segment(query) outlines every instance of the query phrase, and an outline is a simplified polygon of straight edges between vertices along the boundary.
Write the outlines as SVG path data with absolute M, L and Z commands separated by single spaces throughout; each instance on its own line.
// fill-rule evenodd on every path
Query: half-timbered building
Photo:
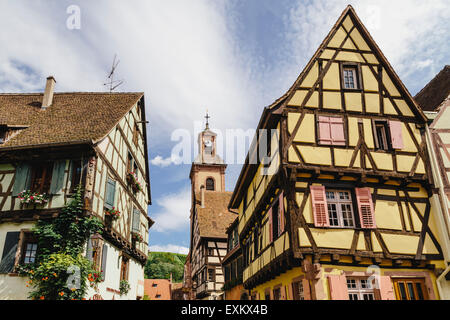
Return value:
M 238 231 L 244 259 L 243 281 L 245 286 L 256 299 L 322 300 L 331 299 L 439 299 L 435 278 L 445 268 L 435 212 L 429 201 L 433 185 L 425 138 L 425 127 L 427 119 L 352 8 L 348 6 L 289 90 L 280 98 L 264 110 L 258 125 L 258 130 L 232 195 L 229 208 L 239 212 Z M 268 144 L 270 152 L 266 154 L 261 146 Z M 263 157 L 271 161 L 253 161 Z M 263 129 L 270 130 L 270 135 L 264 133 Z
M 184 275 L 186 281 L 192 284 L 193 296 L 197 299 L 203 299 L 212 300 L 221 299 L 223 294 L 224 276 L 221 262 L 227 251 L 227 237 L 226 230 L 236 217 L 235 213 L 230 212 L 227 207 L 232 193 L 225 191 L 225 173 L 226 165 L 216 153 L 217 134 L 210 130 L 207 122 L 206 127 L 199 135 L 198 140 L 199 154 L 192 165 L 190 174 L 192 193 L 192 203 L 190 216 L 191 222 L 190 252 L 188 257 L 190 273 Z
M 72 198 L 77 185 L 82 184 L 85 214 L 99 218 L 104 224 L 104 232 L 89 239 L 85 253 L 98 271 L 102 271 L 104 279 L 99 285 L 97 293 L 91 288 L 86 299 L 98 294 L 104 299 L 135 299 L 143 296 L 144 286 L 144 266 L 147 260 L 148 244 L 148 230 L 154 222 L 147 215 L 148 206 L 151 202 L 147 152 L 144 97 L 143 93 L 54 93 L 55 79 L 48 77 L 44 94 L 0 94 L 0 294 L 0 299 L 27 299 L 26 278 L 16 276 L 16 266 L 34 262 L 37 244 L 30 230 L 38 219 L 53 219 Z M 46 202 L 24 203 L 19 195 L 24 191 L 46 196 Z M 127 295 L 119 295 L 119 282 L 126 279 L 131 287 Z M 112 219 L 111 210 L 119 210 L 118 219 Z
M 435 187 L 432 198 L 430 198 L 434 205 L 438 214 L 437 221 L 442 240 L 441 244 L 446 265 L 446 270 L 437 278 L 437 284 L 440 291 L 441 299 L 450 300 L 450 190 L 450 66 L 446 65 L 415 97 L 415 99 L 430 120 L 426 131 L 427 143 Z

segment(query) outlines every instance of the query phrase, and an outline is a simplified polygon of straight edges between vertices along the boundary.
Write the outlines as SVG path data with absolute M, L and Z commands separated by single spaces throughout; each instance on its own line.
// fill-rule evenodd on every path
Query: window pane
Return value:
M 328 204 L 329 220 L 331 226 L 338 226 L 339 224 L 337 211 L 336 204 Z
M 409 296 L 410 300 L 417 300 L 415 299 L 414 290 L 413 283 L 411 282 L 409 282 L 407 283 Z
M 424 300 L 424 294 L 423 296 L 422 286 L 420 282 L 418 282 L 417 281 L 416 286 L 418 297 L 419 300 Z
M 403 282 L 399 282 L 398 285 L 400 293 L 400 296 L 401 300 L 407 300 L 406 291 L 405 286 Z

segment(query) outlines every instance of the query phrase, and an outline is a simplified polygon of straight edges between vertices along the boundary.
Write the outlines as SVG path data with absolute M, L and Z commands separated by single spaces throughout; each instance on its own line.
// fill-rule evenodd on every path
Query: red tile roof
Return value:
M 144 282 L 144 295 L 147 295 L 150 300 L 171 300 L 171 284 L 169 280 L 165 279 L 145 279 Z

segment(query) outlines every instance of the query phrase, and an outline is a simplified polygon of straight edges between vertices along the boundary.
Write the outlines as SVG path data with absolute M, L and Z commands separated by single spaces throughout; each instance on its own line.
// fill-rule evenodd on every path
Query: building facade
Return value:
M 235 220 L 236 214 L 229 211 L 227 207 L 232 192 L 225 192 L 225 173 L 226 165 L 216 153 L 216 134 L 210 130 L 207 122 L 206 127 L 199 135 L 198 140 L 199 154 L 192 165 L 190 174 L 192 193 L 192 203 L 190 216 L 191 224 L 190 251 L 184 274 L 185 282 L 192 284 L 192 296 L 196 299 L 216 300 L 221 299 L 223 294 L 224 276 L 222 266 L 222 260 L 227 250 L 227 239 L 226 228 Z M 187 269 L 190 273 L 186 274 Z
M 144 266 L 147 260 L 148 244 L 148 230 L 154 222 L 147 215 L 148 206 L 151 202 L 147 152 L 144 97 L 143 93 L 54 93 L 55 79 L 49 76 L 44 94 L 0 94 L 0 288 L 0 299 L 27 299 L 28 291 L 25 285 L 27 278 L 16 276 L 17 265 L 34 262 L 37 244 L 31 230 L 38 219 L 52 219 L 72 198 L 77 185 L 81 184 L 84 191 L 84 212 L 101 220 L 105 227 L 102 235 L 93 235 L 87 244 L 86 255 L 93 263 L 96 269 L 103 272 L 104 281 L 99 284 L 98 291 L 90 289 L 86 298 L 117 299 L 142 299 L 144 292 Z M 48 201 L 41 204 L 25 204 L 18 197 L 23 190 L 48 195 Z M 119 295 L 119 282 L 126 279 L 131 287 L 127 295 Z M 113 221 L 108 214 L 113 209 L 121 211 L 119 218 Z M 140 235 L 140 241 L 133 235 Z
M 436 279 L 445 268 L 435 209 L 429 201 L 434 187 L 425 138 L 427 119 L 352 8 L 348 6 L 290 89 L 264 111 L 258 126 L 258 130 L 238 180 L 229 205 L 230 210 L 239 210 L 238 231 L 244 259 L 243 283 L 254 299 L 295 300 L 349 300 L 439 299 Z M 261 134 L 265 128 L 271 134 Z M 268 160 L 255 162 L 256 158 Z

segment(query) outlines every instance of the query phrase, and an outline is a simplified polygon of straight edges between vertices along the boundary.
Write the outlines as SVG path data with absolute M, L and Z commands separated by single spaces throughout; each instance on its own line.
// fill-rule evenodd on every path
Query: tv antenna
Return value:
M 120 60 L 117 60 L 116 62 L 117 56 L 115 53 L 112 65 L 111 70 L 107 78 L 108 78 L 107 82 L 103 84 L 104 86 L 108 85 L 110 93 L 113 91 L 122 84 L 123 84 L 124 81 L 122 80 L 114 80 L 115 71 L 117 67 L 120 62 Z

